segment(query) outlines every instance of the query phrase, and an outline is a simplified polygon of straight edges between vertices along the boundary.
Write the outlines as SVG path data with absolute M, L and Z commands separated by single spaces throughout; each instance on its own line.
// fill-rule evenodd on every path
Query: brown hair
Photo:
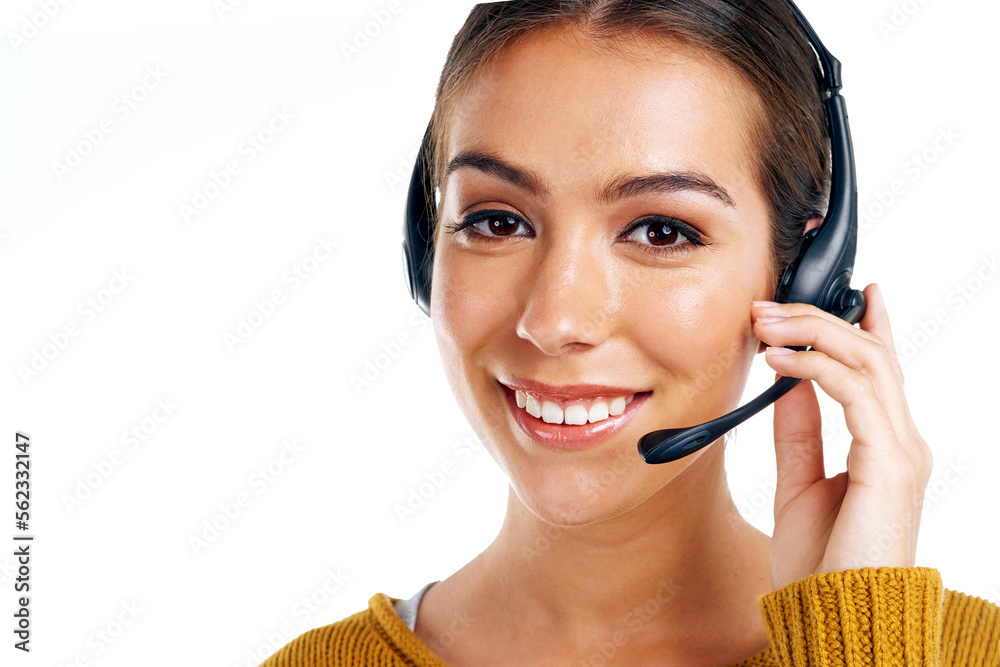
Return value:
M 806 221 L 823 213 L 828 185 L 828 122 L 821 92 L 823 77 L 815 56 L 797 20 L 783 0 L 510 0 L 476 5 L 453 41 L 439 81 L 430 127 L 428 201 L 433 201 L 445 167 L 447 125 L 454 103 L 477 70 L 492 62 L 505 46 L 534 30 L 567 22 L 581 29 L 585 35 L 613 46 L 613 40 L 637 34 L 666 37 L 704 49 L 732 65 L 757 92 L 764 117 L 760 126 L 751 132 L 760 157 L 755 172 L 763 194 L 771 206 L 772 255 L 775 286 L 781 269 L 796 257 Z

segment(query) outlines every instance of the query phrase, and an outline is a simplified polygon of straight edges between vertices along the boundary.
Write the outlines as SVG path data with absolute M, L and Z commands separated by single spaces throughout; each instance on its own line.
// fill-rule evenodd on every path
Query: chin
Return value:
M 534 470 L 529 474 L 511 478 L 511 485 L 523 505 L 536 516 L 547 523 L 561 527 L 582 526 L 610 519 L 633 509 L 655 492 L 658 488 L 646 488 L 652 481 L 628 465 L 620 464 L 618 468 L 607 466 L 599 470 L 593 469 L 574 468 Z M 660 480 L 660 487 L 667 481 Z M 642 463 L 637 454 L 636 459 Z

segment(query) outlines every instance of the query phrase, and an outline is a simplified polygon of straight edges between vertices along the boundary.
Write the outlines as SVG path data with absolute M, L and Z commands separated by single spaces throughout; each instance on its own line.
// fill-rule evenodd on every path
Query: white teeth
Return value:
M 588 410 L 581 405 L 570 405 L 565 410 L 565 423 L 571 425 L 582 425 L 587 423 L 588 419 Z
M 540 402 L 532 396 L 527 396 L 526 401 L 526 409 L 528 413 L 532 416 L 537 418 L 541 416 L 542 412 L 542 408 Z
M 588 415 L 588 419 L 591 423 L 603 420 L 608 418 L 609 412 L 608 404 L 602 401 L 594 404 L 591 408 Z
M 542 412 L 541 416 L 543 421 L 547 423 L 562 424 L 564 416 L 563 410 L 556 404 L 550 401 L 545 401 L 542 405 Z
M 621 415 L 623 413 L 626 406 L 626 402 L 624 397 L 616 397 L 611 403 L 609 407 L 609 411 L 610 415 L 615 416 Z
M 612 416 L 618 416 L 624 413 L 626 406 L 632 403 L 634 396 L 619 396 L 608 402 L 602 399 L 592 404 L 589 409 L 580 403 L 567 406 L 564 411 L 555 401 L 541 400 L 520 390 L 515 390 L 516 403 L 518 407 L 524 409 L 533 417 L 540 418 L 547 423 L 557 424 L 580 425 L 602 421 Z

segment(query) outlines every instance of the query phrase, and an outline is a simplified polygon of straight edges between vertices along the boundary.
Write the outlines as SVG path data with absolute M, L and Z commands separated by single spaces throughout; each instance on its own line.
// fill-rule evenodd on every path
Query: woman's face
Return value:
M 773 295 L 766 203 L 754 178 L 755 152 L 751 143 L 755 94 L 732 70 L 699 50 L 679 44 L 638 39 L 622 55 L 601 47 L 569 28 L 551 28 L 533 33 L 507 48 L 495 67 L 482 69 L 457 101 L 447 141 L 448 174 L 444 177 L 434 263 L 431 313 L 448 380 L 466 416 L 510 480 L 521 501 L 537 515 L 555 524 L 579 525 L 621 514 L 653 496 L 710 448 L 674 463 L 648 466 L 637 453 L 638 438 L 653 430 L 699 424 L 736 407 L 759 342 L 751 330 L 750 303 Z M 517 387 L 530 388 L 544 410 L 540 419 L 536 405 L 517 406 Z M 632 401 L 618 417 L 614 399 L 620 395 Z M 570 387 L 583 384 L 606 385 L 612 389 Z M 612 416 L 602 420 L 604 402 Z

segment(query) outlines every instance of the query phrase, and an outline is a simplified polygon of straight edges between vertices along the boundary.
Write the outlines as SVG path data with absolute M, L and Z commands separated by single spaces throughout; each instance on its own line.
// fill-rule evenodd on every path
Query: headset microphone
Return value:
M 791 0 L 785 1 L 806 33 L 823 69 L 831 145 L 831 178 L 830 203 L 822 224 L 804 235 L 797 258 L 784 270 L 773 301 L 811 304 L 852 324 L 860 322 L 867 305 L 863 293 L 850 287 L 856 250 L 858 202 L 854 158 L 844 99 L 840 94 L 840 63 L 824 47 L 807 21 Z M 415 163 L 409 187 L 403 232 L 403 257 L 408 289 L 420 309 L 429 316 L 433 243 L 432 221 L 435 213 L 428 196 L 430 125 L 428 126 Z M 771 387 L 751 402 L 718 419 L 693 427 L 657 430 L 642 437 L 638 444 L 639 453 L 647 463 L 654 464 L 678 460 L 710 444 L 781 397 L 802 380 L 783 376 Z M 793 345 L 794 350 L 809 349 Z

